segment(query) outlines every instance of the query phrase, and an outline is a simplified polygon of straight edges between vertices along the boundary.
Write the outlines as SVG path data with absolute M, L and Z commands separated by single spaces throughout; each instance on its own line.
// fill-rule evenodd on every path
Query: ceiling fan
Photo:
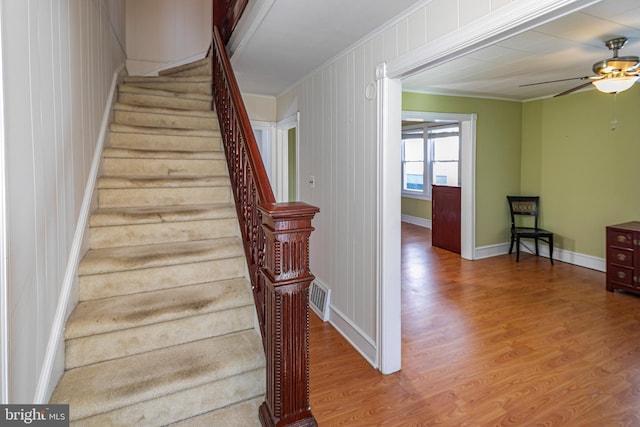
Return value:
M 640 59 L 636 56 L 618 56 L 618 52 L 629 40 L 625 37 L 620 37 L 606 41 L 605 44 L 613 53 L 613 57 L 596 62 L 592 68 L 595 75 L 570 78 L 520 85 L 522 87 L 573 80 L 590 80 L 556 95 L 555 97 L 569 94 L 588 86 L 592 84 L 599 90 L 606 93 L 618 93 L 629 88 L 637 81 L 640 76 Z

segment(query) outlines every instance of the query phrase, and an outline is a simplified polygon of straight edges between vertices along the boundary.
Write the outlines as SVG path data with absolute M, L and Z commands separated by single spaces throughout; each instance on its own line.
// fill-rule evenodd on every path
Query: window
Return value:
M 459 123 L 422 122 L 403 126 L 402 145 L 402 191 L 405 196 L 423 198 L 429 198 L 431 194 L 431 184 L 455 186 L 460 185 L 459 161 L 460 155 L 460 128 Z
M 424 191 L 424 143 L 422 138 L 420 139 L 407 139 L 403 141 L 403 182 L 404 184 L 403 189 L 413 191 Z

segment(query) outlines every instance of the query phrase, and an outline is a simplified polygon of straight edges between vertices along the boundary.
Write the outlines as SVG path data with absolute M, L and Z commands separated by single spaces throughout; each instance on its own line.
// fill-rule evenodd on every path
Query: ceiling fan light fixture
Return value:
M 600 92 L 607 93 L 618 93 L 626 90 L 632 87 L 634 83 L 638 80 L 639 76 L 620 76 L 618 77 L 608 77 L 601 79 L 592 81 L 592 83 Z

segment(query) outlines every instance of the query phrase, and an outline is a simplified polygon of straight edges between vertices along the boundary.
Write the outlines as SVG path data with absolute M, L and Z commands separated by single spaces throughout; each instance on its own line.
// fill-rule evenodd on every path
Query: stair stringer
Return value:
M 44 404 L 49 400 L 57 383 L 63 374 L 64 370 L 64 355 L 65 351 L 64 334 L 65 322 L 77 304 L 78 300 L 78 287 L 77 272 L 79 263 L 89 246 L 89 217 L 91 212 L 97 205 L 97 198 L 96 183 L 99 175 L 103 148 L 108 138 L 108 128 L 113 116 L 113 107 L 116 101 L 117 87 L 123 81 L 126 74 L 125 64 L 121 63 L 114 71 L 111 84 L 104 111 L 100 129 L 95 147 L 94 155 L 88 176 L 69 255 L 54 317 L 34 397 L 34 404 Z

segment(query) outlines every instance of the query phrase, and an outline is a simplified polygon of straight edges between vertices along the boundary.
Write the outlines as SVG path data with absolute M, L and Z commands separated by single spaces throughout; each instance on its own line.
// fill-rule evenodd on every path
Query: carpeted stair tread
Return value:
M 202 137 L 219 137 L 220 135 L 218 130 L 201 129 L 182 129 L 166 128 L 152 127 L 134 126 L 116 123 L 110 123 L 110 132 L 121 133 L 132 133 L 156 135 L 164 135 L 177 137 L 181 136 Z
M 82 302 L 78 305 L 69 319 L 65 331 L 65 338 L 69 339 L 104 333 L 162 322 L 250 305 L 253 303 L 249 291 L 249 285 L 245 279 L 233 279 L 235 280 L 220 281 L 136 294 Z
M 216 159 L 148 158 L 141 157 L 137 158 L 123 158 L 103 157 L 102 166 L 104 176 L 116 176 L 130 178 L 159 178 L 182 177 L 199 177 L 216 175 L 221 176 L 227 176 L 227 161 L 221 158 Z
M 198 60 L 194 61 L 187 64 L 176 66 L 159 71 L 159 76 L 168 76 L 178 74 L 195 68 L 199 69 L 203 69 L 208 67 L 208 71 L 204 75 L 210 76 L 211 72 L 210 68 L 212 59 L 208 56 Z
M 159 89 L 155 89 L 137 86 L 133 84 L 121 84 L 118 89 L 121 93 L 142 94 L 152 96 L 187 99 L 212 102 L 213 97 L 211 95 L 199 93 L 183 92 L 177 92 Z
M 130 189 L 153 188 L 183 188 L 206 187 L 230 187 L 229 178 L 224 174 L 219 176 L 191 177 L 151 177 L 147 178 L 115 177 L 104 176 L 98 179 L 98 189 Z
M 123 84 L 119 86 L 118 95 L 118 102 L 127 104 L 138 105 L 143 105 L 182 110 L 193 110 L 210 111 L 212 103 L 212 95 L 201 93 L 176 92 L 165 90 L 141 87 Z
M 235 376 L 156 398 L 152 401 L 143 402 L 80 420 L 75 426 L 114 426 L 129 427 L 133 425 L 137 427 L 156 427 L 191 418 L 196 414 L 206 413 L 230 406 L 240 401 L 245 401 L 265 394 L 265 371 L 262 367 Z M 210 426 L 205 424 L 200 427 L 228 427 L 232 426 L 245 427 L 252 424 L 228 424 L 214 424 Z M 256 412 L 254 422 L 259 422 Z
M 132 105 L 131 104 L 115 103 L 114 106 L 114 111 L 145 113 L 172 116 L 178 116 L 214 119 L 217 125 L 217 114 L 213 111 L 187 110 L 182 110 L 156 107 Z
M 116 148 L 106 147 L 103 152 L 103 158 L 109 158 L 132 159 L 168 159 L 191 160 L 226 160 L 224 153 L 220 151 L 216 151 L 212 150 L 208 151 L 189 151 L 167 150 L 148 150 L 134 149 Z
M 96 335 L 92 335 L 66 340 L 65 353 L 65 368 L 70 369 L 125 357 L 218 336 L 222 336 L 247 330 L 254 329 L 255 306 L 251 305 L 245 305 L 222 311 L 214 311 L 192 316 L 175 319 L 169 321 L 123 329 Z
M 239 235 L 239 227 L 237 218 L 220 219 L 158 223 L 154 224 L 135 224 L 100 227 L 90 227 L 90 249 L 114 248 L 119 247 L 129 247 L 141 245 L 162 244 L 232 237 Z
M 117 123 L 136 126 L 187 129 L 199 129 L 214 130 L 218 129 L 218 122 L 215 112 L 208 110 L 195 110 L 173 109 L 167 108 L 116 103 L 113 108 L 113 121 Z
M 200 427 L 207 426 L 230 427 L 260 427 L 261 425 L 256 415 L 258 413 L 260 405 L 264 402 L 264 397 L 263 396 L 245 401 L 198 416 L 169 425 L 169 427 Z
M 157 290 L 221 280 L 225 280 L 243 277 L 246 270 L 246 264 L 244 256 L 239 255 L 232 258 L 223 258 L 190 263 L 182 263 L 174 265 L 164 265 L 134 270 L 119 271 L 108 273 L 84 275 L 79 277 L 79 300 L 83 301 Z
M 110 127 L 109 138 L 109 145 L 113 148 L 121 148 L 168 151 L 170 150 L 191 151 L 222 151 L 221 136 L 219 130 L 197 129 L 178 129 L 155 127 L 133 126 L 122 124 L 112 123 Z
M 124 78 L 124 84 L 176 92 L 182 92 L 212 94 L 211 77 L 207 75 L 197 75 L 195 76 L 129 76 Z
M 171 83 L 175 82 L 186 83 L 211 83 L 211 77 L 206 75 L 202 75 L 200 76 L 189 76 L 185 77 L 175 76 L 128 76 L 124 77 L 125 84 L 146 83 L 146 82 Z
M 155 224 L 173 222 L 236 218 L 236 214 L 234 206 L 230 204 L 211 204 L 209 205 L 177 206 L 125 208 L 115 208 L 99 209 L 93 212 L 90 218 L 90 226 L 94 227 L 107 226 L 141 224 Z
M 254 330 L 185 344 L 69 370 L 63 376 L 52 396 L 51 402 L 64 402 L 70 405 L 70 420 L 79 419 L 114 410 L 139 403 L 151 401 L 156 398 L 200 386 L 263 367 L 264 359 L 260 338 Z
M 201 240 L 189 242 L 100 249 L 88 251 L 78 267 L 80 276 L 134 270 L 199 262 L 211 260 L 234 258 L 243 255 L 242 245 L 240 239 L 233 237 L 208 240 Z
M 168 186 L 145 187 L 135 188 L 100 188 L 98 191 L 98 206 L 101 208 L 111 208 L 157 206 L 165 206 L 178 205 L 182 206 L 199 204 L 230 203 L 233 199 L 230 185 L 220 186 L 183 186 L 174 187 Z M 174 181 L 178 184 L 184 184 L 179 181 Z

